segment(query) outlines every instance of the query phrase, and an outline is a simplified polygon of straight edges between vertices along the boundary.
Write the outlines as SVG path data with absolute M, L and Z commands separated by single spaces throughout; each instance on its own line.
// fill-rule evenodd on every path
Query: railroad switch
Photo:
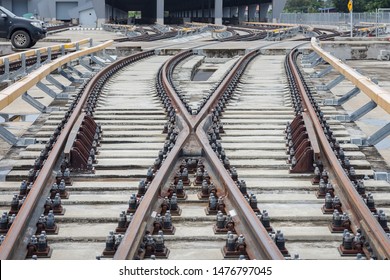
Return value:
M 341 215 L 339 211 L 335 209 L 333 213 L 332 222 L 329 226 L 330 229 L 332 233 L 342 233 L 346 230 L 351 231 L 351 222 L 349 218 L 348 214 L 344 213 L 342 214 Z
M 52 253 L 52 249 L 47 244 L 47 238 L 46 234 L 43 230 L 42 232 L 39 236 L 33 235 L 30 239 L 30 241 L 27 246 L 27 254 L 26 258 L 32 258 L 33 255 L 35 255 L 39 258 L 50 258 Z
M 240 257 L 241 255 L 245 257 L 246 259 L 250 259 L 246 251 L 246 247 L 245 238 L 242 234 L 237 237 L 234 236 L 232 232 L 228 232 L 227 235 L 226 245 L 223 247 L 222 252 L 224 256 L 224 258 L 229 259 L 236 259 Z
M 217 234 L 225 234 L 229 232 L 234 233 L 236 233 L 234 226 L 234 222 L 232 218 L 229 214 L 225 216 L 221 211 L 218 211 L 218 212 L 216 216 L 216 223 L 213 227 L 214 233 Z
M 164 259 L 168 258 L 169 252 L 170 252 L 168 248 L 166 248 L 164 239 L 164 235 L 162 231 L 159 231 L 157 236 L 154 239 L 153 236 L 149 234 L 145 236 L 144 241 L 144 258 L 150 258 L 153 256 Z
M 312 137 L 307 130 L 308 123 L 308 119 L 304 118 L 303 114 L 298 114 L 291 123 L 287 122 L 285 132 L 286 130 L 286 138 L 287 154 L 289 154 L 289 160 L 287 160 L 287 163 L 291 163 L 290 173 L 300 173 L 309 172 L 313 171 L 314 157 L 314 153 L 312 145 L 310 138 Z

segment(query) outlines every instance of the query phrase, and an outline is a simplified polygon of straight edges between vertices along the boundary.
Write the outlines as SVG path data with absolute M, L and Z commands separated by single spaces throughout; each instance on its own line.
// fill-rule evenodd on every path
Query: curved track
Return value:
M 94 241 L 95 246 L 87 253 L 115 259 L 168 258 L 204 258 L 207 249 L 209 258 L 283 259 L 292 253 L 303 252 L 313 246 L 311 242 L 325 238 L 329 247 L 336 252 L 343 238 L 342 234 L 334 235 L 322 232 L 295 237 L 300 228 L 293 225 L 302 223 L 312 230 L 311 219 L 317 219 L 316 227 L 327 227 L 330 218 L 317 217 L 323 203 L 307 195 L 313 195 L 311 180 L 315 183 L 322 178 L 335 186 L 331 193 L 341 197 L 342 208 L 333 207 L 349 214 L 350 220 L 349 230 L 360 239 L 353 244 L 351 256 L 362 253 L 368 258 L 388 259 L 389 241 L 384 231 L 358 195 L 350 179 L 357 185 L 357 179 L 344 157 L 341 166 L 331 146 L 338 147 L 332 130 L 322 116 L 317 105 L 304 81 L 296 62 L 298 54 L 295 48 L 285 61 L 287 77 L 274 82 L 282 85 L 290 85 L 291 94 L 284 91 L 283 87 L 263 88 L 253 77 L 259 70 L 256 65 L 267 65 L 267 61 L 255 50 L 242 57 L 222 75 L 207 95 L 202 96 L 197 109 L 193 109 L 174 81 L 175 67 L 192 58 L 190 50 L 171 57 L 158 57 L 151 51 L 127 57 L 108 66 L 81 88 L 64 118 L 54 114 L 48 125 L 58 122 L 54 135 L 41 132 L 42 142 L 48 143 L 35 163 L 35 170 L 29 173 L 28 179 L 32 184 L 27 196 L 23 187 L 19 198 L 24 202 L 10 209 L 18 209 L 17 216 L 6 223 L 10 228 L 0 248 L 0 259 L 24 259 L 27 253 L 39 255 L 50 251 L 46 243 L 54 250 L 53 257 L 61 259 L 77 251 L 84 251 L 89 241 Z M 98 149 L 71 154 L 89 159 L 82 165 L 71 161 L 66 152 L 66 143 L 85 114 L 98 123 L 92 136 Z M 55 180 L 59 185 L 62 178 L 66 181 L 69 197 L 61 190 L 63 206 L 52 208 L 60 214 L 54 217 L 61 233 L 57 235 L 40 236 L 35 242 L 31 237 L 37 228 L 46 229 L 39 219 L 47 204 L 46 197 L 57 190 L 51 190 Z M 298 157 L 298 147 L 288 149 L 289 155 L 284 154 L 285 138 L 294 140 L 295 122 L 303 123 L 307 136 L 304 163 Z M 290 207 L 303 199 L 306 208 L 317 214 L 294 214 Z M 280 68 L 284 61 L 281 56 L 279 67 L 269 66 L 265 74 L 268 78 L 284 76 Z M 155 89 L 147 82 L 157 73 Z M 142 66 L 144 59 L 153 64 L 153 68 Z M 131 90 L 125 81 L 130 77 L 133 81 Z M 286 121 L 292 123 L 285 129 L 291 136 L 284 134 Z M 71 247 L 71 240 L 78 242 L 79 247 Z M 319 252 L 311 250 L 306 259 Z M 340 258 L 333 253 L 326 258 Z M 325 202 L 326 210 L 334 211 Z M 72 169 L 70 179 L 66 168 Z M 99 193 L 99 200 L 91 199 Z M 111 230 L 107 238 L 102 234 Z M 83 223 L 87 223 L 88 230 L 83 228 Z M 252 89 L 261 87 L 260 93 Z M 342 242 L 347 249 L 350 243 Z M 53 199 L 53 206 L 60 199 Z M 290 221 L 292 213 L 296 220 Z M 155 90 L 156 95 L 147 95 Z M 101 208 L 104 213 L 94 211 Z

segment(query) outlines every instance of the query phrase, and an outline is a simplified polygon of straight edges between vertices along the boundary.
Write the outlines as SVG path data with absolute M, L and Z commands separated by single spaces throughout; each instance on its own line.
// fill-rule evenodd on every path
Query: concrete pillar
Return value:
M 259 21 L 264 22 L 268 21 L 267 20 L 267 13 L 270 6 L 270 3 L 263 3 L 261 4 L 260 4 Z
M 157 24 L 158 24 L 164 25 L 164 0 L 156 0 L 157 2 L 156 19 Z
M 278 22 L 280 18 L 280 14 L 281 14 L 284 8 L 287 1 L 288 0 L 273 0 L 272 5 L 272 14 L 273 22 Z
M 223 9 L 223 0 L 215 0 L 215 24 L 220 25 L 222 25 Z
M 253 4 L 248 6 L 248 21 L 252 21 L 250 22 L 256 21 L 257 4 Z
M 231 7 L 230 10 L 230 16 L 231 18 L 235 17 L 238 17 L 238 7 Z
M 229 18 L 230 16 L 230 12 L 231 8 L 229 7 L 223 7 L 223 17 L 225 18 Z
M 247 6 L 239 6 L 238 9 L 238 13 L 239 21 L 241 22 L 246 21 L 248 20 L 246 14 L 246 10 Z
M 97 17 L 97 27 L 100 27 L 101 25 L 101 24 L 105 23 L 106 19 L 105 10 L 105 1 L 97 0 L 92 0 L 94 9 Z
M 205 8 L 204 1 L 206 0 L 201 0 L 201 15 L 202 21 L 204 19 L 205 15 Z
M 208 22 L 211 23 L 211 0 L 208 0 L 208 11 L 207 15 L 208 19 Z

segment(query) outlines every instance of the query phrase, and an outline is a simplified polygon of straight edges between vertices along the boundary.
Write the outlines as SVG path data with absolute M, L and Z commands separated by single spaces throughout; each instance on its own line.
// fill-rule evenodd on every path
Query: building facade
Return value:
M 103 22 L 115 21 L 118 19 L 127 19 L 128 15 L 128 11 L 141 11 L 145 23 L 149 23 L 153 22 L 164 23 L 164 17 L 183 18 L 187 20 L 193 18 L 204 18 L 208 17 L 212 22 L 218 23 L 222 23 L 222 18 L 236 17 L 243 21 L 277 21 L 282 11 L 287 0 L 239 0 L 235 1 L 227 0 L 190 0 L 178 2 L 172 0 L 76 0 L 0 0 L 0 5 L 10 10 L 18 16 L 29 13 L 33 14 L 38 18 L 46 21 L 57 20 L 68 21 L 89 27 L 99 27 Z M 271 17 L 266 13 L 272 10 Z M 184 2 L 185 6 L 178 5 Z M 242 11 L 246 11 L 243 15 Z

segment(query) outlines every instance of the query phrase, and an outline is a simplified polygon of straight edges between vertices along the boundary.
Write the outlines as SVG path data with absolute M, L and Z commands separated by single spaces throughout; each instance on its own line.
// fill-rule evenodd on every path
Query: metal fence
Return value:
M 341 27 L 345 26 L 350 24 L 350 13 L 282 13 L 280 19 L 280 23 L 302 24 L 329 25 L 337 25 Z M 353 24 L 358 25 L 364 23 L 385 23 L 390 24 L 390 12 L 382 12 L 378 13 L 372 12 L 374 13 L 353 13 Z

